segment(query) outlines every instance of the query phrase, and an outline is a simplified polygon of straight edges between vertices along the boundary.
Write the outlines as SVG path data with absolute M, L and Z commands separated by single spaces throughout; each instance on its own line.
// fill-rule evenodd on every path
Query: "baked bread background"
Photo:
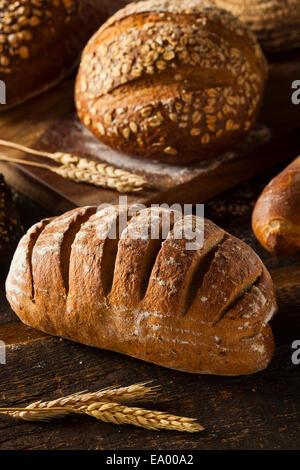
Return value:
M 204 220 L 204 245 L 189 251 L 186 244 L 192 240 L 188 234 L 180 238 L 176 235 L 188 221 L 195 232 L 203 233 L 203 219 L 193 216 L 182 217 L 180 213 L 159 208 L 141 210 L 122 227 L 121 220 L 128 215 L 121 206 L 112 206 L 98 211 L 96 207 L 86 207 L 73 210 L 59 217 L 44 220 L 32 227 L 20 242 L 13 259 L 6 284 L 7 297 L 13 309 L 24 323 L 45 332 L 89 345 L 122 353 L 173 369 L 195 373 L 227 375 L 249 374 L 263 369 L 270 363 L 274 348 L 272 332 L 268 323 L 276 311 L 276 301 L 270 275 L 255 252 L 246 244 L 225 232 L 208 220 Z M 171 230 L 163 235 L 164 216 L 171 220 Z M 148 236 L 155 225 L 159 237 Z M 120 237 L 112 237 L 114 225 Z
M 130 4 L 110 18 L 89 41 L 83 53 L 76 83 L 75 99 L 79 117 L 88 129 L 99 139 L 113 148 L 134 156 L 171 163 L 185 163 L 212 158 L 230 148 L 245 136 L 257 118 L 261 103 L 267 72 L 266 62 L 259 45 L 253 34 L 249 32 L 231 15 L 199 0 L 149 0 Z
M 107 17 L 107 0 L 21 0 L 17 1 L 3 0 L 0 3 L 0 80 L 5 81 L 7 92 L 7 104 L 0 106 L 1 111 L 11 108 L 49 89 L 61 80 L 77 65 L 81 51 L 89 38 Z
M 267 185 L 257 202 L 253 212 L 252 221 L 253 230 L 256 236 L 265 249 L 273 253 L 284 255 L 290 255 L 294 254 L 300 250 L 300 155 Z
M 208 2 L 228 11 L 238 18 L 250 29 L 255 33 L 263 47 L 267 51 L 273 51 L 291 49 L 300 47 L 300 0 L 208 0 Z

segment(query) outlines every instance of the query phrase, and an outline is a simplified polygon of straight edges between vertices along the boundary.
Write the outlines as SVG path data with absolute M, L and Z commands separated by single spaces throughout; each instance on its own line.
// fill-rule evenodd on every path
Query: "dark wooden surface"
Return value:
M 250 244 L 260 255 L 270 270 L 277 290 L 280 311 L 272 323 L 276 344 L 276 353 L 268 369 L 255 375 L 231 378 L 212 376 L 199 376 L 175 372 L 115 353 L 95 349 L 44 335 L 21 324 L 9 307 L 5 299 L 3 285 L 6 267 L 1 267 L 0 328 L 0 338 L 7 343 L 7 365 L 0 365 L 0 406 L 24 406 L 36 399 L 50 399 L 85 389 L 93 391 L 113 384 L 124 385 L 146 380 L 153 380 L 162 387 L 160 397 L 147 406 L 157 409 L 194 417 L 206 428 L 201 434 L 191 435 L 165 431 L 155 432 L 132 427 L 106 424 L 84 417 L 70 417 L 58 422 L 38 424 L 12 420 L 6 417 L 0 417 L 0 449 L 182 449 L 299 449 L 300 443 L 300 379 L 300 366 L 293 365 L 291 359 L 293 341 L 300 338 L 300 257 L 280 258 L 270 255 L 261 248 L 251 232 L 250 223 L 251 212 L 255 199 L 273 174 L 281 168 L 277 168 L 251 181 L 246 182 L 224 194 L 205 203 L 206 216 Z M 18 204 L 25 226 L 49 214 L 22 196 L 18 196 Z

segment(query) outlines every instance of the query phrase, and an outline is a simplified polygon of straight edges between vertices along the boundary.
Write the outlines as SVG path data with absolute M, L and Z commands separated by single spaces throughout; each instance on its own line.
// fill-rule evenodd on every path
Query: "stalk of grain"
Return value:
M 86 183 L 102 187 L 108 189 L 114 189 L 121 193 L 134 192 L 141 191 L 145 185 L 145 180 L 137 175 L 134 175 L 122 170 L 116 170 L 112 167 L 107 166 L 98 172 L 92 172 L 86 169 L 81 169 L 74 165 L 63 165 L 58 167 L 53 167 L 52 171 L 63 177 L 78 183 Z
M 104 422 L 118 424 L 129 424 L 153 430 L 158 430 L 162 429 L 167 430 L 171 430 L 190 433 L 202 431 L 204 428 L 199 424 L 193 418 L 181 417 L 170 414 L 164 412 L 148 410 L 140 408 L 123 406 L 118 403 L 106 402 L 99 402 L 91 405 L 81 407 L 78 411 L 79 413 L 83 413 L 91 416 Z
M 123 406 L 118 403 L 110 402 L 95 402 L 95 403 L 78 407 L 62 407 L 26 409 L 18 408 L 6 408 L 0 409 L 0 413 L 4 413 L 12 417 L 22 419 L 26 421 L 48 421 L 52 419 L 62 418 L 69 414 L 82 414 L 91 416 L 103 422 L 117 424 L 128 424 L 152 430 L 171 430 L 190 433 L 202 431 L 204 428 L 199 424 L 193 418 L 181 417 L 163 412 L 134 407 Z
M 45 402 L 40 401 L 33 403 L 25 408 L 0 408 L 0 414 L 5 414 L 11 417 L 22 419 L 28 421 L 47 421 L 54 419 L 61 418 L 71 414 L 83 414 L 91 416 L 104 422 L 119 424 L 129 424 L 153 430 L 165 429 L 186 432 L 197 432 L 203 430 L 202 426 L 195 422 L 195 419 L 177 416 L 163 412 L 149 410 L 141 408 L 125 406 L 121 404 L 123 402 L 148 398 L 155 394 L 158 387 L 148 386 L 146 382 L 125 387 L 115 388 L 111 387 L 97 392 L 89 393 L 82 392 L 74 394 L 54 400 Z
M 149 382 L 145 382 L 124 387 L 109 387 L 96 392 L 86 393 L 76 393 L 50 401 L 37 401 L 27 406 L 26 408 L 16 409 L 7 413 L 12 417 L 17 418 L 28 419 L 31 417 L 41 420 L 60 418 L 74 412 L 74 408 L 100 401 L 109 401 L 109 400 L 120 403 L 125 402 L 139 401 L 144 399 L 148 399 L 154 396 L 159 386 L 148 386 Z M 37 410 L 41 410 L 41 414 L 33 414 Z
M 36 150 L 11 142 L 0 139 L 0 145 L 23 151 L 23 152 L 48 158 L 60 164 L 62 166 L 53 166 L 5 156 L 0 157 L 1 160 L 29 165 L 47 169 L 63 177 L 79 183 L 86 183 L 105 188 L 117 190 L 120 193 L 141 191 L 144 188 L 149 186 L 144 178 L 138 175 L 129 172 L 125 170 L 113 167 L 105 163 L 100 163 L 81 157 L 76 156 L 68 153 L 58 152 L 52 153 Z

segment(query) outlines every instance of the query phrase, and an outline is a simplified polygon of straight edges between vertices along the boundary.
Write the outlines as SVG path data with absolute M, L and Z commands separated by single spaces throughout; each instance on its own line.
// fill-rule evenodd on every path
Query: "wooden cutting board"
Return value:
M 152 189 L 128 195 L 128 202 L 141 202 L 147 205 L 154 202 L 163 203 L 200 203 L 261 172 L 297 154 L 298 148 L 300 124 L 300 106 L 293 105 L 291 99 L 292 92 L 291 83 L 300 76 L 300 49 L 287 53 L 270 56 L 270 74 L 261 115 L 258 124 L 244 141 L 231 151 L 209 162 L 184 166 L 178 166 L 146 162 L 113 151 L 99 142 L 81 125 L 76 116 L 73 99 L 74 76 L 68 79 L 54 89 L 13 110 L 0 114 L 0 138 L 49 151 L 63 151 L 109 163 L 143 175 L 152 184 Z M 10 184 L 56 214 L 77 206 L 106 202 L 117 203 L 119 195 L 116 191 L 106 190 L 88 185 L 74 183 L 46 170 L 0 162 L 0 169 Z M 0 147 L 0 154 L 46 162 L 44 159 L 26 155 L 20 152 Z M 289 152 L 286 151 L 286 140 L 289 140 Z

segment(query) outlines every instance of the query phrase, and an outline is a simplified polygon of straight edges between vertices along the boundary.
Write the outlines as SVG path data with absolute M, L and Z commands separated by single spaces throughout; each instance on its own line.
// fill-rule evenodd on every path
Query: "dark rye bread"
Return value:
M 142 210 L 130 219 L 120 231 L 122 236 L 113 239 L 111 235 L 113 226 L 118 225 L 127 212 L 120 206 L 97 210 L 95 206 L 73 210 L 61 216 L 42 221 L 31 228 L 21 241 L 14 256 L 6 284 L 7 297 L 13 309 L 24 323 L 48 333 L 89 345 L 122 353 L 173 369 L 195 373 L 227 375 L 249 374 L 264 369 L 270 362 L 274 349 L 272 332 L 268 323 L 277 310 L 272 282 L 269 274 L 259 258 L 249 246 L 225 232 L 209 221 L 193 216 L 184 217 L 179 213 L 159 208 Z M 193 230 L 203 234 L 204 222 L 204 243 L 202 248 L 187 250 L 188 235 L 180 239 L 175 234 L 189 221 L 193 223 Z M 163 235 L 162 228 L 164 217 L 170 217 L 172 229 Z M 149 239 L 148 235 L 156 222 L 158 239 Z
M 267 72 L 266 62 L 260 47 L 252 33 L 248 31 L 230 14 L 198 0 L 150 0 L 131 4 L 119 11 L 104 24 L 88 43 L 83 53 L 75 88 L 75 99 L 79 117 L 88 129 L 99 139 L 113 148 L 134 156 L 171 163 L 188 163 L 193 161 L 210 159 L 230 148 L 244 137 L 255 122 L 260 108 Z
M 292 255 L 300 251 L 300 155 L 295 160 L 273 179 L 270 182 L 266 187 L 259 198 L 255 206 L 252 217 L 252 224 L 253 230 L 257 238 L 264 247 L 266 249 L 272 253 L 283 255 Z
M 291 49 L 300 47 L 300 0 L 207 0 L 218 7 L 228 11 L 241 20 L 247 27 L 253 31 L 266 51 L 273 51 Z
M 107 17 L 107 0 L 0 0 L 0 80 L 4 81 L 6 85 L 7 105 L 0 105 L 0 111 L 13 107 L 50 88 L 61 80 L 78 64 L 81 51 L 89 38 Z

